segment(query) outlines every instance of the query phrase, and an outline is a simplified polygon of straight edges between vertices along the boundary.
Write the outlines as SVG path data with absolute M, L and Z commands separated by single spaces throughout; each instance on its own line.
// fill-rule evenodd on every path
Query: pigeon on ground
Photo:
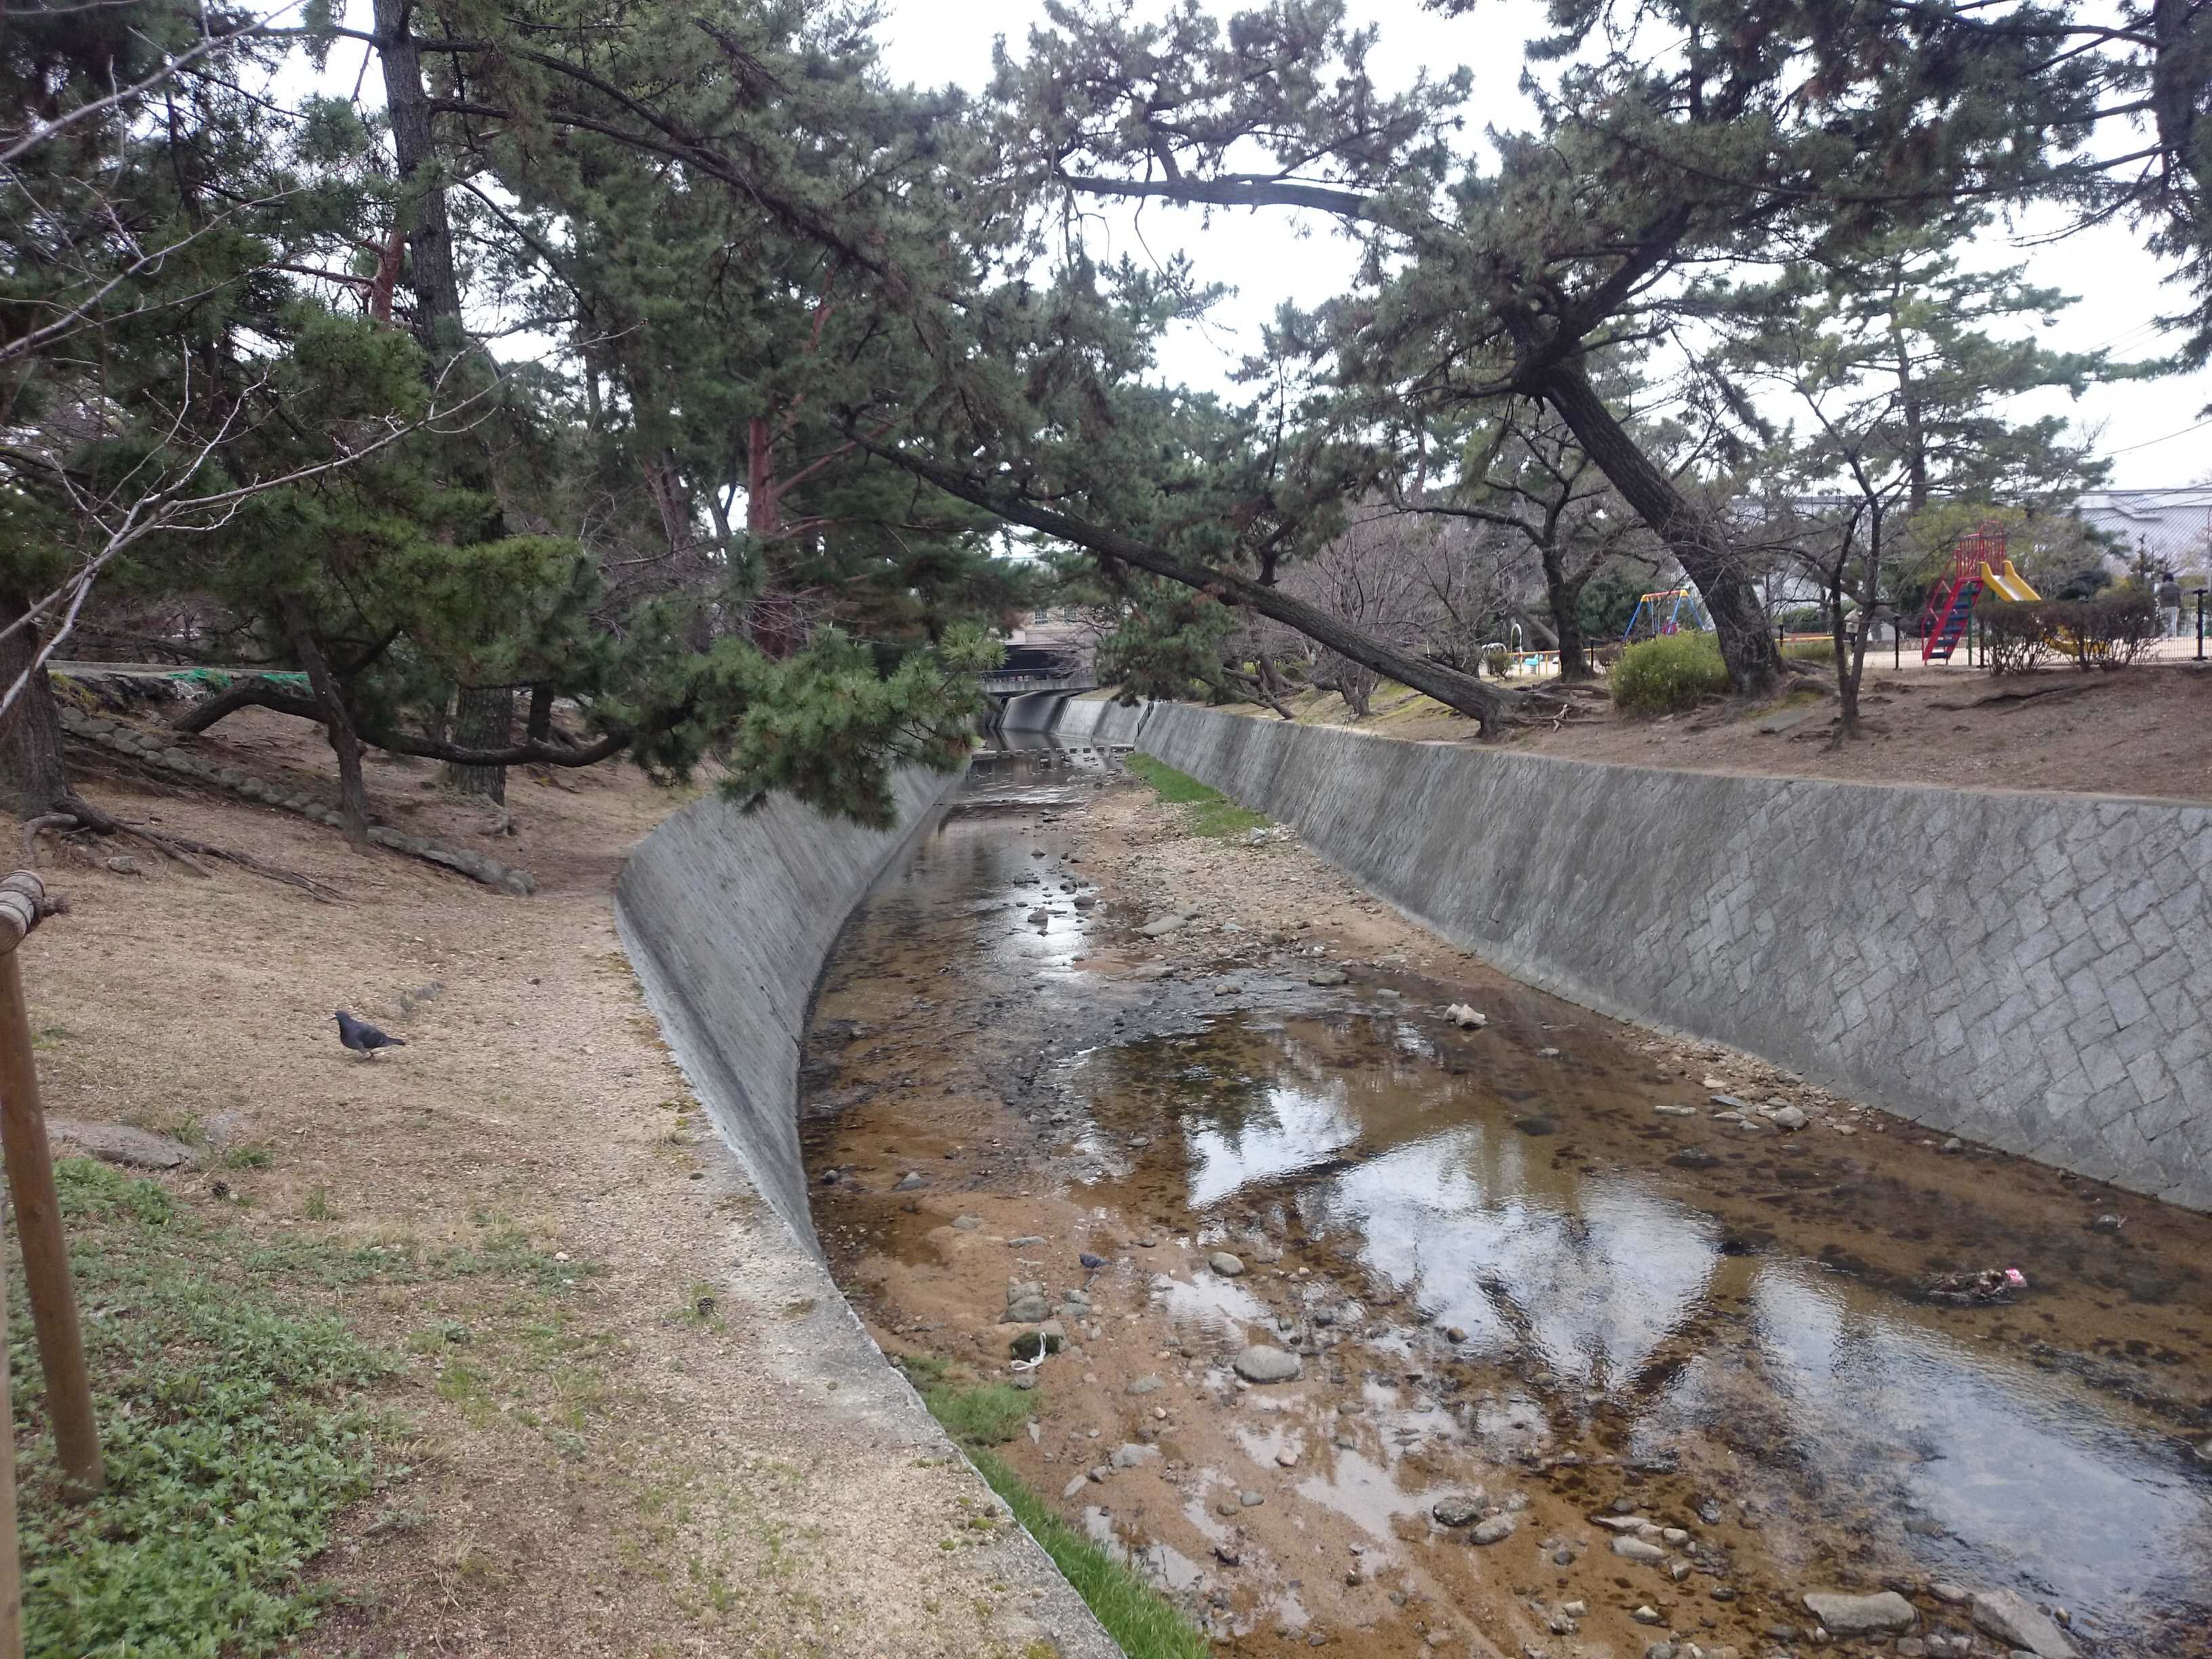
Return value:
M 347 1048 L 361 1054 L 366 1058 L 373 1060 L 375 1051 L 385 1047 L 406 1046 L 404 1040 L 391 1036 L 373 1025 L 356 1019 L 343 1009 L 335 1012 L 341 1042 Z
M 1079 1252 L 1079 1261 L 1087 1270 L 1095 1271 L 1107 1265 L 1105 1259 L 1089 1252 Z

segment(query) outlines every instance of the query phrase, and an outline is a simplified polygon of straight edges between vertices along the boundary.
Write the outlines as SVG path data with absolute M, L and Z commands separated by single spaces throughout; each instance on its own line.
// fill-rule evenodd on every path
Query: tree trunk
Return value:
M 1838 577 L 1828 585 L 1832 642 L 1837 672 L 1840 714 L 1836 744 L 1859 737 L 1857 695 L 1858 690 L 1844 611 L 1844 584 L 1839 566 Z
M 1754 586 L 1723 532 L 1679 490 L 1615 418 L 1577 361 L 1549 366 L 1540 373 L 1540 393 L 1566 422 L 1584 451 L 1658 538 L 1695 586 L 1712 618 L 1732 685 L 1741 696 L 1765 695 L 1779 684 L 1780 659 Z
M 540 681 L 532 686 L 526 731 L 526 742 L 543 743 L 550 741 L 556 689 L 550 681 Z
M 416 333 L 437 370 L 464 348 L 460 299 L 447 200 L 439 179 L 429 95 L 423 79 L 418 44 L 410 29 L 411 0 L 374 0 L 374 16 L 397 167 L 403 191 L 401 212 L 412 221 L 407 236 L 410 283 L 417 295 Z
M 411 31 L 412 0 L 374 0 L 374 15 L 397 168 L 403 189 L 401 210 L 412 216 L 408 239 L 410 278 L 417 297 L 416 334 L 430 361 L 434 380 L 467 345 L 449 216 L 432 122 L 431 100 L 422 76 L 419 44 Z M 456 738 L 459 747 L 503 748 L 512 741 L 512 696 L 463 690 Z M 504 802 L 503 767 L 448 767 L 447 780 L 463 792 Z M 465 436 L 454 448 L 455 468 L 464 487 L 491 493 L 489 469 L 471 450 Z M 489 699 L 495 694 L 502 701 L 495 716 Z M 478 741 L 488 732 L 496 741 Z
M 1373 670 L 1476 720 L 1485 737 L 1498 735 L 1518 700 L 1472 678 L 1380 641 L 1280 589 L 1231 571 L 1188 563 L 1134 537 L 995 490 L 956 471 L 904 452 L 862 441 L 860 447 L 1000 518 L 1054 536 L 1103 557 L 1130 565 L 1285 624 L 1323 649 Z
M 508 687 L 464 689 L 459 694 L 454 738 L 457 747 L 487 750 L 505 749 L 513 744 L 514 693 Z M 449 764 L 446 768 L 447 781 L 463 793 L 483 796 L 496 803 L 504 804 L 505 767 Z
M 305 606 L 295 594 L 280 595 L 279 604 L 291 645 L 308 678 L 329 741 L 336 757 L 340 778 L 342 826 L 348 841 L 359 851 L 368 850 L 368 806 L 361 760 L 362 746 L 354 729 L 350 711 L 309 623 Z
M 62 749 L 63 735 L 50 678 L 43 669 L 32 672 L 12 707 L 0 719 L 0 804 L 21 818 L 67 809 L 71 793 Z M 29 668 L 40 647 L 39 629 L 27 625 L 0 639 L 0 692 Z M 28 613 L 28 601 L 14 591 L 0 591 L 0 627 L 15 623 Z
M 1564 683 L 1586 682 L 1593 678 L 1578 613 L 1582 581 L 1570 581 L 1565 574 L 1563 553 L 1555 544 L 1540 550 L 1547 606 L 1551 616 L 1559 660 L 1559 678 Z

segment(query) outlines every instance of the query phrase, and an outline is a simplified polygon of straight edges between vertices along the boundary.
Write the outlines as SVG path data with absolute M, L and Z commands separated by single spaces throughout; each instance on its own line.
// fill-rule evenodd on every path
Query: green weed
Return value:
M 1123 763 L 1129 774 L 1152 787 L 1164 803 L 1190 806 L 1188 822 L 1194 834 L 1224 839 L 1240 836 L 1255 829 L 1270 827 L 1272 819 L 1239 806 L 1217 791 L 1150 757 L 1133 751 Z
M 1205 1659 L 1209 1651 L 1206 1638 L 1174 1607 L 1146 1586 L 1119 1559 L 1081 1534 L 1048 1510 L 1003 1461 L 988 1450 L 971 1449 L 969 1456 L 991 1488 L 1011 1507 L 1018 1521 L 1049 1556 L 1130 1659 Z
M 918 1385 L 923 1401 L 956 1440 L 967 1447 L 1004 1444 L 1020 1432 L 1025 1422 L 1042 1407 L 1039 1394 L 1018 1390 L 1001 1382 L 963 1387 L 941 1382 Z
M 313 1620 L 320 1598 L 302 1579 L 341 1507 L 369 1490 L 371 1419 L 356 1397 L 389 1369 L 336 1319 L 289 1311 L 218 1278 L 228 1241 L 181 1212 L 162 1188 L 83 1159 L 63 1159 L 56 1167 L 82 1298 L 100 1312 L 85 1328 L 107 1470 L 106 1491 L 82 1505 L 63 1503 L 25 1302 L 16 1279 L 9 1339 L 24 1439 L 21 1534 L 25 1618 L 31 1659 L 127 1654 L 161 1659 L 225 1652 L 264 1654 L 283 1644 Z

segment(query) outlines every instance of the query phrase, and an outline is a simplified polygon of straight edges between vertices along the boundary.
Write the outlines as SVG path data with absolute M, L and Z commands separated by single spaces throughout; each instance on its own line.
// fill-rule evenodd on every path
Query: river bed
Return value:
M 2009 1594 L 2054 1613 L 2055 1635 L 2091 1654 L 2212 1655 L 2212 1220 L 1919 1131 L 1727 1053 L 1620 1025 L 1504 979 L 1407 925 L 1277 834 L 1198 836 L 1099 750 L 1049 748 L 981 756 L 965 791 L 875 890 L 835 955 L 811 1028 L 801 1109 L 816 1220 L 832 1266 L 886 1352 L 1036 1389 L 1037 1415 L 1003 1454 L 1049 1502 L 1127 1554 L 1231 1650 L 1644 1656 L 1656 1642 L 1749 1659 L 1818 1642 L 1806 1592 L 1903 1593 L 1916 1622 L 1868 1641 L 1911 1655 L 2008 1652 L 1955 1597 Z M 1068 1346 L 1029 1372 L 1011 1367 L 1009 1297 L 1034 1285 Z M 1256 1344 L 1294 1356 L 1295 1381 L 1249 1384 L 1231 1362 Z M 1459 1002 L 1488 1024 L 1462 1030 L 1442 1011 Z

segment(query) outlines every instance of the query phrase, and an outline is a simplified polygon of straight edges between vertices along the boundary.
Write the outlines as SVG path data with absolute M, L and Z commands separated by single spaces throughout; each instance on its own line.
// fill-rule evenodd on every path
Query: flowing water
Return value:
M 1946 1653 L 1973 1631 L 1949 1590 L 2011 1590 L 2063 1613 L 2075 1644 L 2094 1653 L 2212 1655 L 2212 1221 L 1989 1153 L 1941 1154 L 1909 1127 L 1866 1115 L 1796 1135 L 1715 1121 L 1698 1066 L 1656 1068 L 1644 1036 L 1494 977 L 1452 985 L 1387 969 L 1316 987 L 1294 941 L 1162 978 L 1113 889 L 1090 879 L 1103 849 L 1088 811 L 1118 785 L 1110 754 L 1043 746 L 981 757 L 965 795 L 876 892 L 832 964 L 809 1051 L 805 1134 L 824 1246 L 886 1347 L 1007 1377 L 1000 1291 L 1010 1278 L 1045 1284 L 1075 1347 L 1044 1363 L 1036 1430 L 1007 1450 L 1024 1475 L 1245 1653 L 1354 1639 L 1363 1652 L 1638 1653 L 1664 1637 L 1759 1656 L 1812 1640 L 1805 1590 L 1903 1589 L 1920 1610 L 1912 1641 Z M 1255 1341 L 1299 1353 L 1304 1375 L 1279 1389 L 1240 1387 L 1227 1362 Z M 1998 1301 L 1945 1300 L 1946 1274 L 2017 1268 Z M 1455 1497 L 1510 1527 L 1494 1545 L 1431 1519 Z M 1603 1518 L 1637 1516 L 1656 1560 L 1617 1556 Z M 1480 996 L 1494 1025 L 1459 1033 L 1436 1010 L 1459 994 Z M 1233 1277 L 1206 1265 L 1223 1248 L 1244 1259 Z

